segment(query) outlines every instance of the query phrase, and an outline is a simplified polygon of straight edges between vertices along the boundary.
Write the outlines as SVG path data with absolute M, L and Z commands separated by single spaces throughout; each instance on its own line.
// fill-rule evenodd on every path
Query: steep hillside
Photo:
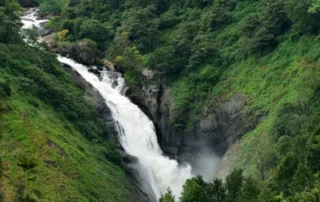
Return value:
M 74 50 L 95 53 L 92 60 L 83 60 L 89 63 L 103 63 L 103 59 L 113 60 L 125 74 L 125 78 L 131 89 L 127 93 L 154 121 L 158 129 L 159 137 L 166 152 L 182 160 L 191 161 L 193 153 L 207 145 L 222 157 L 220 173 L 223 177 L 234 168 L 242 168 L 246 176 L 254 177 L 261 188 L 258 201 L 319 201 L 319 164 L 320 160 L 319 139 L 319 80 L 320 68 L 319 60 L 320 2 L 316 0 L 301 1 L 297 0 L 192 0 L 184 1 L 178 0 L 168 1 L 164 0 L 142 1 L 124 0 L 120 1 L 86 0 L 73 1 L 43 0 L 40 5 L 41 12 L 50 12 L 56 15 L 48 25 L 59 33 L 54 39 L 54 47 L 59 53 L 73 55 Z M 83 42 L 88 44 L 86 51 L 81 49 Z
M 13 12 L 20 7 L 13 1 L 6 1 L 0 4 L 0 110 L 0 201 L 114 201 L 127 201 L 132 190 L 126 178 L 120 155 L 114 144 L 114 131 L 106 126 L 96 111 L 94 102 L 87 101 L 85 95 L 86 88 L 82 85 L 77 85 L 63 69 L 53 54 L 30 47 L 22 42 L 19 35 L 19 18 Z

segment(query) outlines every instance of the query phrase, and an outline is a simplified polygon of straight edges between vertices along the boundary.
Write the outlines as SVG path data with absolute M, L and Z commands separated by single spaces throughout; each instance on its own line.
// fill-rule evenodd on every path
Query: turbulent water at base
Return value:
M 170 187 L 174 195 L 179 198 L 184 183 L 188 178 L 192 177 L 190 165 L 179 166 L 178 162 L 170 159 L 163 154 L 158 144 L 154 126 L 152 122 L 141 110 L 126 97 L 120 94 L 125 82 L 120 73 L 110 72 L 101 72 L 101 80 L 95 75 L 89 72 L 86 66 L 80 64 L 68 58 L 58 56 L 58 60 L 63 63 L 70 65 L 76 71 L 97 90 L 99 91 L 106 101 L 106 103 L 111 110 L 113 118 L 115 122 L 118 133 L 119 140 L 122 146 L 127 153 L 137 158 L 137 162 L 135 168 L 139 174 L 139 179 L 146 192 L 156 201 L 161 195 L 161 193 L 165 193 L 168 187 Z M 38 20 L 36 16 L 36 9 L 20 18 L 24 25 L 23 28 L 41 28 L 41 24 L 44 20 Z M 114 88 L 114 83 L 119 84 Z
M 117 125 L 117 129 L 119 134 L 119 139 L 125 151 L 129 154 L 138 158 L 138 170 L 142 178 L 149 187 L 155 196 L 155 197 L 160 198 L 161 193 L 165 193 L 167 188 L 170 187 L 175 195 L 179 196 L 182 190 L 182 186 L 186 180 L 191 177 L 191 166 L 186 166 L 180 167 L 177 162 L 164 156 L 158 144 L 154 126 L 147 116 L 135 105 L 127 98 L 120 93 L 124 83 L 124 81 L 119 74 L 116 76 L 107 72 L 102 72 L 102 78 L 101 82 L 97 76 L 89 72 L 86 67 L 73 61 L 74 60 L 59 56 L 58 60 L 63 63 L 70 65 L 75 70 L 87 81 L 93 85 L 102 95 L 105 99 L 108 106 L 111 109 L 113 117 Z M 114 79 L 117 79 L 118 84 L 117 88 L 113 88 Z

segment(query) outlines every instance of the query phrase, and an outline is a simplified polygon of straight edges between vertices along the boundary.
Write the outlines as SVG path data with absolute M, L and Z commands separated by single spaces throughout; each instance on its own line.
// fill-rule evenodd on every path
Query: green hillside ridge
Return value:
M 97 52 L 101 60 L 106 59 L 113 61 L 124 69 L 126 82 L 132 86 L 144 86 L 147 80 L 141 73 L 145 67 L 154 71 L 154 84 L 160 81 L 167 87 L 172 89 L 174 97 L 174 105 L 170 106 L 170 122 L 175 128 L 175 134 L 180 135 L 202 119 L 206 112 L 212 110 L 238 93 L 245 98 L 245 113 L 249 116 L 245 123 L 256 128 L 241 137 L 228 152 L 232 159 L 232 168 L 243 169 L 234 171 L 227 179 L 225 184 L 217 180 L 206 184 L 200 177 L 186 181 L 180 201 L 185 202 L 222 201 L 311 201 L 318 202 L 320 197 L 320 184 L 319 180 L 320 164 L 320 84 L 319 80 L 320 70 L 319 60 L 320 56 L 320 0 L 182 0 L 140 0 L 136 1 L 130 0 L 78 0 L 74 1 L 48 0 L 39 0 L 41 12 L 49 12 L 55 15 L 47 25 L 58 33 L 54 38 L 54 46 L 58 52 L 67 52 L 82 42 L 90 42 L 91 52 Z M 73 122 L 74 115 L 61 113 L 76 130 L 84 131 L 92 125 L 85 126 Z M 170 191 L 160 200 L 164 202 L 173 201 Z M 56 103 L 46 103 L 42 96 L 39 102 L 52 107 Z M 122 196 L 126 193 L 117 189 L 115 192 Z M 12 89 L 21 82 L 12 82 Z M 56 113 L 62 108 L 52 108 Z M 187 116 L 191 111 L 195 116 Z M 89 123 L 87 118 L 81 123 Z M 96 136 L 97 131 L 89 136 Z
M 172 119 L 170 123 L 176 127 L 176 133 L 182 134 L 189 127 L 201 120 L 206 110 L 213 110 L 216 105 L 228 100 L 234 95 L 239 94 L 246 98 L 245 113 L 249 115 L 247 123 L 256 129 L 241 137 L 231 150 L 234 158 L 233 167 L 242 168 L 245 176 L 249 176 L 259 181 L 260 192 L 259 201 L 319 201 L 319 190 L 320 152 L 319 148 L 320 94 L 320 63 L 320 40 L 319 36 L 320 2 L 316 0 L 301 1 L 297 0 L 210 0 L 200 1 L 194 0 L 182 1 L 178 0 L 170 1 L 161 0 L 145 1 L 99 1 L 91 2 L 86 0 L 65 2 L 47 0 L 39 4 L 42 11 L 51 11 L 54 7 L 47 8 L 52 2 L 55 6 L 55 12 L 61 14 L 52 19 L 49 26 L 57 31 L 64 30 L 66 34 L 61 37 L 56 37 L 56 45 L 67 43 L 71 46 L 86 38 L 96 43 L 100 52 L 104 53 L 103 57 L 113 61 L 126 69 L 125 77 L 129 85 L 142 86 L 146 79 L 139 74 L 143 68 L 150 68 L 155 72 L 154 82 L 161 80 L 167 87 L 172 88 L 175 102 L 170 109 Z M 192 119 L 185 115 L 190 113 L 197 114 Z M 181 201 L 189 201 L 182 196 Z
M 13 12 L 18 6 L 12 1 L 7 0 L 4 4 L 0 2 L 0 61 L 0 201 L 121 201 L 127 201 L 131 188 L 124 173 L 119 152 L 115 147 L 111 129 L 107 128 L 98 117 L 94 107 L 84 100 L 84 90 L 71 80 L 68 74 L 64 72 L 54 55 L 28 46 L 21 41 L 19 34 L 18 18 Z M 1 29 L 8 26 L 12 29 Z

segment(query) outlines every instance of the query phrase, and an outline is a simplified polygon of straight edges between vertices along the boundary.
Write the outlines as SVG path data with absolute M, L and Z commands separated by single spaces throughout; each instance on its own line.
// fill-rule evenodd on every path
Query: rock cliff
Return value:
M 184 131 L 177 133 L 171 123 L 174 122 L 171 112 L 174 107 L 174 103 L 172 91 L 169 87 L 159 83 L 158 84 L 145 84 L 142 88 L 131 87 L 127 89 L 126 94 L 131 100 L 132 102 L 136 104 L 152 119 L 155 124 L 159 142 L 164 152 L 172 158 L 178 159 L 181 162 L 187 162 L 193 164 L 196 168 L 196 164 L 194 161 L 199 152 L 202 152 L 204 147 L 212 151 L 219 157 L 223 157 L 232 144 L 240 137 L 254 127 L 255 123 L 248 125 L 249 116 L 246 112 L 245 108 L 247 100 L 246 96 L 237 94 L 228 99 L 220 103 L 216 103 L 214 107 L 202 114 L 200 120 L 192 123 L 192 127 L 187 127 Z M 190 112 L 185 115 L 187 120 L 194 120 L 192 112 Z

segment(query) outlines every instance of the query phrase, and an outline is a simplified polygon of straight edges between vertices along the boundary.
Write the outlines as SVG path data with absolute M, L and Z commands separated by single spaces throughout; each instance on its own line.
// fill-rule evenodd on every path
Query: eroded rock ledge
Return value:
M 182 162 L 187 162 L 196 167 L 197 165 L 193 162 L 197 154 L 204 148 L 210 148 L 217 155 L 222 158 L 226 154 L 228 150 L 241 136 L 254 128 L 258 121 L 249 122 L 249 114 L 246 112 L 245 107 L 248 100 L 246 96 L 237 94 L 232 97 L 228 100 L 215 104 L 215 107 L 208 109 L 206 113 L 202 115 L 201 119 L 190 127 L 177 134 L 170 122 L 172 118 L 170 112 L 174 105 L 173 95 L 171 89 L 159 82 L 158 84 L 146 84 L 141 88 L 131 87 L 126 91 L 126 95 L 130 98 L 132 102 L 139 106 L 152 120 L 155 124 L 159 142 L 165 154 Z M 185 114 L 190 121 L 194 115 L 193 112 Z

